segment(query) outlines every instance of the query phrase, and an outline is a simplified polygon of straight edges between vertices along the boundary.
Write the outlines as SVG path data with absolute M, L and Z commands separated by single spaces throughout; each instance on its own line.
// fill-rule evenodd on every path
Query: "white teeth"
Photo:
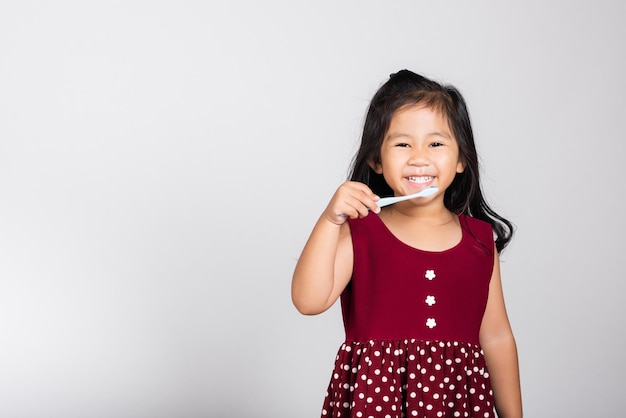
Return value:
M 417 183 L 419 184 L 428 182 L 432 180 L 434 178 L 431 176 L 424 176 L 420 177 L 408 177 L 408 180 L 412 182 Z

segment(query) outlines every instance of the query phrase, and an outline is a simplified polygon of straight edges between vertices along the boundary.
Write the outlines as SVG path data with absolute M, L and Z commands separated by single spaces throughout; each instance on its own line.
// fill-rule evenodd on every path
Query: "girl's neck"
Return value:
M 411 223 L 423 224 L 425 226 L 437 227 L 447 225 L 457 220 L 458 216 L 443 206 L 439 206 L 435 208 L 425 207 L 412 207 L 407 205 L 396 204 L 382 210 L 381 213 L 383 217 L 397 219 L 395 220 Z
M 461 224 L 457 215 L 444 208 L 437 210 L 427 210 L 423 207 L 414 207 L 409 208 L 398 205 L 394 205 L 383 209 L 380 213 L 381 220 L 398 240 L 414 248 L 427 251 L 444 251 L 454 247 L 462 240 L 462 231 Z

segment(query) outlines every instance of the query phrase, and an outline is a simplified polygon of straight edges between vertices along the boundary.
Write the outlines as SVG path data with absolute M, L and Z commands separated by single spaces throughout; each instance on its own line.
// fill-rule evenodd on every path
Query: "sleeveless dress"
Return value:
M 479 331 L 487 300 L 494 259 L 493 228 L 486 222 L 461 214 L 462 238 L 456 246 L 441 252 L 424 251 L 411 247 L 397 239 L 375 213 L 363 218 L 349 221 L 354 251 L 353 277 L 341 296 L 341 303 L 346 339 L 339 349 L 323 406 L 322 417 L 483 417 L 495 417 L 493 394 L 483 353 L 479 343 Z

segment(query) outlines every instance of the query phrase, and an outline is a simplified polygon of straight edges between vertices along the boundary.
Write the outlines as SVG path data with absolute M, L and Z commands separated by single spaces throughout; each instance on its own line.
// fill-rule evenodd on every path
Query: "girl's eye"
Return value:
M 434 142 L 430 144 L 430 147 L 436 147 L 443 146 L 443 144 L 439 142 Z
M 405 148 L 410 146 L 408 145 L 410 144 L 404 143 L 398 143 L 394 146 L 399 147 Z

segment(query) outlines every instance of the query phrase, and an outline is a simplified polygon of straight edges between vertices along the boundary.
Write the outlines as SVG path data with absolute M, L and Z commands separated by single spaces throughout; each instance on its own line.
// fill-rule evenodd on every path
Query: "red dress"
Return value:
M 493 395 L 483 353 L 479 343 L 479 331 L 487 300 L 494 259 L 493 233 L 490 224 L 464 215 L 459 216 L 462 229 L 462 239 L 456 246 L 441 252 L 423 251 L 404 244 L 389 231 L 378 215 L 371 214 L 364 218 L 350 221 L 354 253 L 354 266 L 352 279 L 340 297 L 346 338 L 339 350 L 323 407 L 322 417 L 495 417 Z

